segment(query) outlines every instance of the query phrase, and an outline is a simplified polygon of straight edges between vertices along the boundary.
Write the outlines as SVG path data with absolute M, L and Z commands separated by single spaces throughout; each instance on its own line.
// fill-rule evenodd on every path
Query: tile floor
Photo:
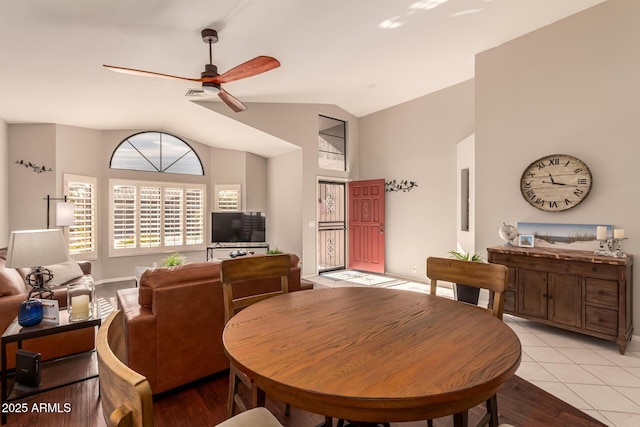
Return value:
M 506 314 L 503 319 L 518 335 L 523 349 L 522 362 L 516 374 L 611 427 L 640 427 L 640 337 L 630 342 L 624 355 L 620 355 L 616 343 L 547 326 Z M 318 287 L 359 286 L 363 285 L 328 279 L 321 276 L 309 278 Z M 425 284 L 407 282 L 401 288 L 410 290 L 428 290 Z M 453 298 L 452 288 L 438 287 L 438 295 Z M 487 295 L 481 293 L 480 304 L 486 301 Z
M 504 321 L 518 334 L 523 349 L 522 362 L 516 374 L 604 423 L 609 426 L 620 427 L 636 427 L 640 425 L 640 340 L 634 340 L 630 342 L 624 355 L 620 355 L 615 343 L 543 325 L 513 316 L 505 315 Z

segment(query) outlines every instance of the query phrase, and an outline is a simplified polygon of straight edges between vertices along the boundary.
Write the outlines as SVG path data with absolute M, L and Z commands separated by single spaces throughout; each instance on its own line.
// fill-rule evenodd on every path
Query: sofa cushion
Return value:
M 178 286 L 191 283 L 195 281 L 211 280 L 213 278 L 219 278 L 220 274 L 219 263 L 213 262 L 204 262 L 202 263 L 194 263 L 171 267 L 161 267 L 151 270 L 146 270 L 141 277 L 139 287 L 139 304 L 144 307 L 151 307 L 153 296 L 153 290 L 170 286 Z
M 51 287 L 56 287 L 64 284 L 72 280 L 83 276 L 84 274 L 81 268 L 75 260 L 70 259 L 66 262 L 61 263 L 47 266 L 44 267 L 48 269 L 52 272 L 53 276 L 52 280 L 47 285 Z
M 10 268 L 4 268 L 4 261 L 2 261 L 0 267 L 0 297 L 4 296 L 13 295 L 26 294 L 26 287 L 24 282 L 22 278 L 18 272 L 14 269 Z

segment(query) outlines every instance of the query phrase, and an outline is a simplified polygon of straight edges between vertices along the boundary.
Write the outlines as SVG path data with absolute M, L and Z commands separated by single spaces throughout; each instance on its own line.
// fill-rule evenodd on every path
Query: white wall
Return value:
M 447 251 L 456 248 L 457 144 L 473 133 L 474 120 L 473 81 L 467 81 L 440 91 L 361 118 L 360 123 L 360 179 L 410 180 L 417 181 L 418 187 L 408 192 L 386 192 L 386 271 L 390 274 L 426 281 L 426 256 L 446 256 Z M 418 269 L 412 273 L 413 265 Z
M 601 4 L 476 56 L 476 146 L 477 248 L 483 248 L 502 243 L 496 233 L 502 222 L 514 224 L 519 222 L 609 224 L 625 229 L 629 239 L 622 245 L 628 253 L 640 255 L 640 223 L 637 218 L 640 207 L 637 187 L 640 177 L 638 162 L 640 78 L 640 51 L 637 43 L 640 38 L 640 1 L 610 0 Z M 533 160 L 554 153 L 573 155 L 586 163 L 593 174 L 593 186 L 586 200 L 574 208 L 563 212 L 547 213 L 531 207 L 520 195 L 519 183 L 522 172 Z M 640 292 L 635 292 L 633 304 L 636 312 L 634 324 L 636 331 L 640 330 Z M 640 277 L 639 265 L 635 262 L 635 278 Z
M 12 163 L 9 158 L 8 129 L 7 123 L 0 119 L 0 165 L 5 165 L 5 167 L 0 168 L 0 248 L 7 246 L 10 231 L 9 226 L 9 165 Z
M 471 135 L 457 144 L 457 201 L 456 205 L 457 215 L 457 246 L 456 250 L 463 252 L 477 253 L 475 246 L 475 151 L 475 135 Z M 462 196 L 461 173 L 462 169 L 469 169 L 468 198 L 468 231 L 461 230 L 462 216 L 462 209 L 461 196 Z

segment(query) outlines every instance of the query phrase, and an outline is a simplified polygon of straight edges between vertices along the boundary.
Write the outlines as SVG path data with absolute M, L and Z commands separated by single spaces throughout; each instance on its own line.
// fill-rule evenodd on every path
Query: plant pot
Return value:
M 480 289 L 478 288 L 462 284 L 455 284 L 456 290 L 456 300 L 476 305 L 478 304 L 479 297 L 479 293 Z

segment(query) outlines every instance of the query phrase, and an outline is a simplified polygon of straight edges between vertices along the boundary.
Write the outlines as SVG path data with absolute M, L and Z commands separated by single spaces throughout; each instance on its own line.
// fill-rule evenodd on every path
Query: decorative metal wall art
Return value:
M 413 181 L 403 180 L 399 181 L 393 180 L 394 181 L 385 182 L 385 191 L 388 192 L 399 192 L 397 191 L 407 192 L 418 186 L 417 182 Z
M 46 166 L 38 166 L 30 162 L 22 160 L 19 160 L 15 162 L 16 164 L 21 165 L 27 168 L 31 168 L 34 172 L 38 173 L 47 172 L 51 172 L 53 168 L 46 168 Z

